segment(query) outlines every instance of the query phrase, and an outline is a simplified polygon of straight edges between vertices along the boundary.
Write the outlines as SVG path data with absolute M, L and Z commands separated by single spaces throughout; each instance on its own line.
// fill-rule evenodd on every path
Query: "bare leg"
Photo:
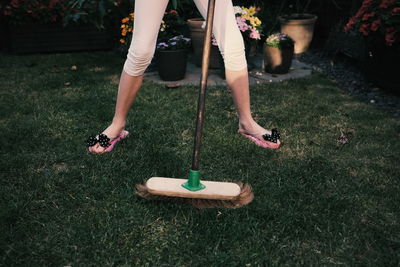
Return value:
M 248 73 L 247 69 L 238 71 L 226 70 L 226 80 L 228 85 L 231 90 L 232 97 L 238 114 L 239 120 L 239 127 L 245 131 L 250 134 L 271 134 L 271 131 L 265 129 L 255 122 L 251 114 L 250 99 L 249 84 Z
M 107 136 L 112 139 L 118 136 L 124 128 L 126 123 L 126 118 L 134 100 L 135 100 L 137 94 L 141 87 L 143 79 L 143 75 L 139 76 L 131 76 L 124 71 L 122 72 L 119 84 L 119 88 L 117 98 L 115 111 L 114 116 L 112 122 L 103 132 Z M 97 143 L 92 149 L 92 153 L 102 153 L 106 148 L 102 147 Z
M 217 0 L 216 5 L 213 29 L 214 36 L 216 37 L 222 55 L 223 53 L 226 72 L 226 79 L 232 93 L 232 97 L 236 107 L 239 118 L 239 127 L 247 133 L 249 134 L 258 135 L 271 134 L 271 131 L 265 129 L 255 122 L 251 113 L 250 102 L 249 83 L 246 59 L 245 58 L 244 45 L 243 38 L 238 28 L 231 0 Z M 197 7 L 204 18 L 207 18 L 207 12 L 208 0 L 194 0 Z
M 112 122 L 102 133 L 112 139 L 120 135 L 126 124 L 126 118 L 129 111 L 143 82 L 143 75 L 152 58 L 154 53 L 158 34 L 163 16 L 169 0 L 135 0 L 135 26 L 131 43 L 120 79 L 114 116 Z M 102 153 L 106 148 L 101 147 L 98 143 L 90 149 L 92 153 Z

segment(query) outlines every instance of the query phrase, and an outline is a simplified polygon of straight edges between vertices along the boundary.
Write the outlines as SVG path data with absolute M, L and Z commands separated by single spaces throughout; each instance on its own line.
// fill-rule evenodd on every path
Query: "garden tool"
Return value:
M 188 179 L 184 179 L 160 177 L 153 177 L 147 180 L 144 184 L 136 185 L 136 193 L 140 196 L 146 199 L 161 200 L 171 200 L 187 202 L 198 208 L 209 208 L 218 207 L 237 208 L 248 204 L 253 200 L 254 196 L 250 185 L 241 183 L 209 181 L 201 181 L 199 168 L 200 156 L 200 149 L 204 123 L 205 103 L 205 95 L 207 86 L 207 82 L 211 43 L 212 30 L 215 6 L 215 0 L 209 0 L 206 23 L 206 30 L 203 49 L 201 75 L 196 124 L 194 146 L 192 161 L 192 166 L 189 172 Z

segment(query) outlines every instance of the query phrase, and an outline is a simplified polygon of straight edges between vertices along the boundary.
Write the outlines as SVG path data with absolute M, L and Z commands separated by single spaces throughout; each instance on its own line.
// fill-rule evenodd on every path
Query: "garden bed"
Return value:
M 111 30 L 100 30 L 91 25 L 77 25 L 64 27 L 60 24 L 35 24 L 16 27 L 10 26 L 8 30 L 9 34 L 9 42 L 8 46 L 11 53 L 18 54 L 22 54 L 46 52 L 67 52 L 78 51 L 101 50 L 110 50 L 113 46 L 113 40 Z
M 367 76 L 365 71 L 366 67 L 365 58 L 364 61 L 344 53 L 337 53 L 334 55 L 326 55 L 324 50 L 320 49 L 315 49 L 298 57 L 301 61 L 311 65 L 314 70 L 325 73 L 329 78 L 335 81 L 338 87 L 351 95 L 359 97 L 363 101 L 368 104 L 378 106 L 386 110 L 396 116 L 400 116 L 400 92 L 398 87 L 383 87 L 379 82 L 375 83 L 373 79 L 376 75 Z M 398 75 L 397 76 L 393 76 L 387 81 L 398 79 Z

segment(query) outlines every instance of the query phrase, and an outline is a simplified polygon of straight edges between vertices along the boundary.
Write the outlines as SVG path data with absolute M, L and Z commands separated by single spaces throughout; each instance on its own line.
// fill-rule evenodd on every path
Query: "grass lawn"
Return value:
M 112 119 L 118 82 L 123 60 L 112 53 L 92 53 L 20 56 L 1 55 L 0 64 L 1 124 L 1 148 L 0 265 L 49 266 L 121 266 L 225 266 L 324 265 L 398 266 L 400 259 L 400 141 L 400 120 L 370 105 L 348 96 L 323 75 L 316 73 L 307 78 L 251 87 L 253 112 L 259 123 L 268 128 L 278 127 L 281 131 L 283 146 L 275 151 L 260 148 L 237 134 L 237 119 L 230 95 L 225 87 L 210 87 L 208 93 L 201 166 L 204 180 L 243 181 L 253 185 L 255 200 L 245 208 L 197 210 L 190 206 L 142 200 L 134 195 L 134 185 L 152 176 L 185 177 L 190 167 L 198 86 L 169 89 L 146 81 L 129 116 L 127 129 L 132 135 L 111 153 L 98 156 L 87 154 L 84 143 L 88 135 L 99 133 Z M 344 145 L 337 141 L 342 131 L 350 140 Z M 72 65 L 78 66 L 76 71 L 71 70 Z

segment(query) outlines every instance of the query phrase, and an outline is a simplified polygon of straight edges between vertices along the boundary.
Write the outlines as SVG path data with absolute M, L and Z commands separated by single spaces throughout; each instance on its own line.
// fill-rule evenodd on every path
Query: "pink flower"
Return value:
M 18 0 L 12 0 L 10 4 L 11 6 L 15 8 L 19 8 L 20 4 Z
M 345 33 L 346 32 L 350 30 L 354 26 L 355 22 L 354 18 L 352 18 L 346 25 L 344 28 Z
M 399 0 L 364 0 L 361 6 L 358 10 L 355 16 L 351 17 L 345 26 L 343 31 L 347 31 L 357 26 L 359 32 L 366 36 L 370 35 L 370 33 L 381 31 L 384 35 L 385 40 L 387 45 L 390 46 L 399 41 L 399 40 L 398 15 L 400 15 L 400 11 Z M 375 35 L 370 38 L 379 38 L 379 35 Z
M 386 30 L 385 39 L 386 43 L 390 46 L 395 42 L 395 35 L 396 31 L 394 27 L 391 27 Z
M 374 17 L 375 15 L 375 13 L 373 12 L 371 13 L 364 14 L 364 16 L 362 18 L 363 21 L 365 21 L 369 19 L 370 18 Z
M 391 5 L 393 1 L 391 0 L 383 0 L 379 6 L 377 7 L 382 8 L 387 8 Z
M 244 32 L 248 30 L 249 28 L 249 27 L 246 23 L 246 19 L 245 19 L 241 17 L 237 17 L 236 19 L 238 27 L 239 27 L 240 31 Z
M 372 3 L 374 0 L 365 0 L 362 5 L 362 7 L 366 8 L 365 9 L 369 7 Z
M 397 7 L 392 10 L 392 14 L 400 13 L 400 7 Z
M 214 46 L 218 46 L 218 44 L 214 36 L 212 36 L 212 45 Z
M 373 31 L 377 31 L 379 27 L 381 24 L 381 20 L 379 19 L 374 21 L 373 22 L 371 26 L 371 30 Z
M 358 11 L 355 16 L 356 18 L 360 17 L 364 12 L 365 14 L 365 12 L 371 4 L 373 0 L 365 0 L 362 5 L 360 9 Z
M 250 38 L 254 39 L 259 40 L 261 39 L 260 34 L 255 28 L 253 28 L 251 29 Z
M 360 27 L 359 32 L 360 32 L 365 35 L 367 36 L 369 33 L 370 24 L 364 24 Z
M 57 3 L 59 1 L 57 0 L 51 0 L 49 4 L 49 9 L 53 9 Z

